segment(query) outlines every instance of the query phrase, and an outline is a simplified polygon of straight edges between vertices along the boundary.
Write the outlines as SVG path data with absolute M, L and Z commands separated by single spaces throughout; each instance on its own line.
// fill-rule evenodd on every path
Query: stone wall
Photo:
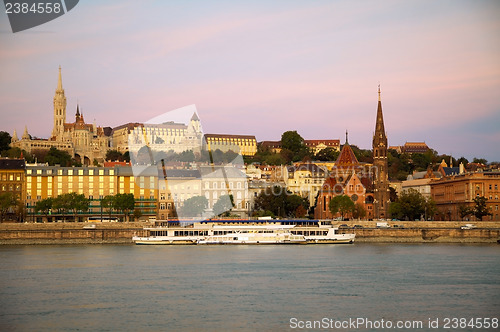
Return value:
M 84 229 L 84 227 L 90 225 L 85 223 L 63 223 L 59 224 L 56 223 L 52 224 L 0 224 L 0 244 L 66 244 L 89 243 L 132 243 L 132 237 L 137 235 L 141 236 L 145 234 L 143 228 L 146 224 L 140 223 L 135 224 L 131 223 L 115 223 L 97 224 L 95 229 Z

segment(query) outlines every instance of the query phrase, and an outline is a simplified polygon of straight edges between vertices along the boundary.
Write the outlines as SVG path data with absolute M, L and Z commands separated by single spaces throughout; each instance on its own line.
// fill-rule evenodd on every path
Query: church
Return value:
M 347 131 L 346 134 L 346 142 L 329 176 L 325 181 L 321 189 L 318 193 L 315 211 L 315 218 L 320 219 L 329 219 L 337 217 L 330 212 L 329 205 L 330 201 L 336 196 L 345 195 L 349 196 L 354 203 L 359 205 L 365 210 L 367 219 L 384 219 L 388 217 L 388 207 L 390 203 L 388 173 L 387 146 L 387 138 L 384 125 L 381 100 L 379 86 L 378 93 L 378 102 L 376 122 L 372 145 L 373 149 L 373 165 L 370 166 L 359 163 L 348 142 Z
M 38 151 L 46 151 L 53 147 L 57 149 L 68 152 L 72 158 L 85 165 L 90 165 L 95 161 L 102 163 L 108 150 L 110 149 L 112 128 L 108 127 L 98 127 L 94 124 L 90 124 L 85 122 L 83 114 L 77 104 L 75 116 L 75 121 L 71 123 L 66 123 L 66 110 L 67 102 L 62 83 L 61 67 L 59 67 L 59 73 L 57 86 L 53 100 L 54 109 L 53 112 L 54 119 L 52 133 L 50 139 L 33 139 L 29 134 L 26 126 L 21 139 L 19 139 L 15 130 L 12 136 L 11 146 L 20 148 L 30 153 L 36 153 Z

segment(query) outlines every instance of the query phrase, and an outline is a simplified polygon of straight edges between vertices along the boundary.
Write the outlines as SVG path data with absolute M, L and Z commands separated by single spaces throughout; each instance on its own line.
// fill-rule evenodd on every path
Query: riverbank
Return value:
M 356 242 L 369 243 L 496 243 L 500 238 L 500 222 L 493 222 L 487 221 L 474 223 L 477 228 L 464 230 L 459 228 L 466 223 L 459 221 L 435 222 L 390 222 L 391 226 L 397 225 L 397 227 L 383 228 L 376 228 L 376 221 L 353 221 L 345 222 L 348 228 L 339 230 L 339 233 L 356 233 Z M 132 244 L 132 236 L 145 236 L 144 227 L 153 225 L 148 222 L 129 222 L 127 223 L 5 223 L 0 223 L 0 244 L 77 244 Z

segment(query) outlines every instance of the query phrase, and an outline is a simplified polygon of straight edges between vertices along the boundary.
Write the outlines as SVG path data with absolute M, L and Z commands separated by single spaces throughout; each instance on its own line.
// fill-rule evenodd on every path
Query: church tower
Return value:
M 388 217 L 388 205 L 390 201 L 389 196 L 388 166 L 387 155 L 387 139 L 384 125 L 380 93 L 380 84 L 378 90 L 378 103 L 376 123 L 375 132 L 373 138 L 373 154 L 375 174 L 374 175 L 374 217 L 377 219 L 384 219 Z
M 54 106 L 54 125 L 52 133 L 52 140 L 62 140 L 62 136 L 64 132 L 64 124 L 66 121 L 66 106 L 67 102 L 62 85 L 61 68 L 59 65 L 59 70 L 58 83 L 53 102 Z

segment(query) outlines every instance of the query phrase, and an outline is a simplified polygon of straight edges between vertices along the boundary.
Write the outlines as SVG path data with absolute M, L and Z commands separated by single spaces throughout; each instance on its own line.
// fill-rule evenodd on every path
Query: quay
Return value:
M 354 221 L 335 222 L 335 226 L 345 224 L 344 228 L 339 228 L 338 233 L 356 233 L 356 242 L 375 243 L 496 243 L 500 238 L 500 221 L 483 221 L 473 222 L 476 227 L 472 229 L 461 229 L 460 227 L 470 222 L 456 221 L 389 221 L 390 228 L 376 228 L 376 221 Z M 145 232 L 143 228 L 152 226 L 151 222 L 134 222 L 114 223 L 108 222 L 98 223 L 68 222 L 66 223 L 0 223 L 0 245 L 19 244 L 132 244 L 132 236 L 144 236 Z

